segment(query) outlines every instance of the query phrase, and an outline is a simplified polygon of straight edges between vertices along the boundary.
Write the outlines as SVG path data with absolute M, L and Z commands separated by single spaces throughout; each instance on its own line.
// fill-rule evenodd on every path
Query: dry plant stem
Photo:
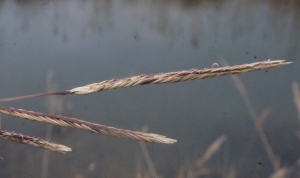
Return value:
M 276 157 L 264 132 L 262 125 L 262 122 L 261 125 L 258 119 L 255 122 L 255 126 L 261 140 L 268 156 L 272 164 L 275 171 L 281 170 L 280 169 L 280 162 L 278 158 Z M 264 111 L 267 112 L 269 111 Z
M 73 94 L 82 95 L 89 94 L 97 92 L 119 88 L 132 87 L 140 85 L 151 84 L 156 84 L 173 83 L 199 79 L 209 78 L 211 77 L 227 75 L 243 73 L 252 71 L 265 69 L 277 67 L 285 65 L 291 64 L 291 62 L 285 62 L 285 60 L 275 60 L 273 61 L 269 60 L 267 61 L 257 62 L 249 64 L 244 64 L 240 65 L 223 67 L 217 68 L 208 68 L 201 70 L 196 69 L 174 72 L 164 73 L 145 75 L 134 76 L 129 78 L 117 79 L 108 80 L 97 83 L 90 84 L 85 86 L 74 88 L 70 90 L 59 92 L 38 94 L 18 97 L 12 98 L 1 99 L 0 102 L 9 101 L 40 96 L 53 95 L 62 95 Z
M 262 115 L 260 120 L 259 118 L 258 118 L 255 110 L 250 101 L 249 97 L 245 88 L 242 82 L 237 76 L 233 75 L 231 76 L 233 80 L 235 85 L 243 98 L 244 101 L 247 107 L 251 117 L 254 123 L 256 129 L 258 133 L 266 152 L 272 164 L 275 171 L 278 171 L 280 168 L 280 163 L 273 152 L 273 151 L 263 130 L 262 126 L 262 122 L 264 119 Z M 265 114 L 269 111 L 264 111 L 266 112 L 262 114 Z
M 146 161 L 146 162 L 149 172 L 152 177 L 152 178 L 156 178 L 160 177 L 158 176 L 153 163 L 147 148 L 145 143 L 143 142 L 141 142 L 139 143 L 142 150 L 143 155 Z
M 87 85 L 82 87 L 78 87 L 69 91 L 73 94 L 88 94 L 102 91 L 107 90 L 119 88 L 130 87 L 141 85 L 150 84 L 155 84 L 172 83 L 200 79 L 208 78 L 218 76 L 243 73 L 251 71 L 264 69 L 276 67 L 286 65 L 291 63 L 283 60 L 268 61 L 258 62 L 247 64 L 226 67 L 214 68 L 200 70 L 196 69 L 182 71 L 176 72 L 165 73 L 145 75 L 135 76 L 134 77 L 115 80 L 115 79 Z
M 273 173 L 269 178 L 286 178 L 287 176 L 291 171 L 290 169 L 286 168 L 282 168 L 278 170 Z
M 244 145 L 246 145 L 246 149 L 243 152 L 242 156 L 240 156 L 240 158 L 236 164 L 236 171 L 237 169 L 236 173 L 237 175 L 239 174 L 239 170 L 241 170 L 246 163 L 247 166 L 248 162 L 247 158 L 248 158 L 251 151 L 253 147 L 255 140 L 256 142 L 257 136 L 258 136 L 256 132 L 258 131 L 255 130 L 251 135 L 249 140 L 247 144 Z
M 213 155 L 214 154 L 218 151 L 221 145 L 227 140 L 227 136 L 223 135 L 221 136 L 210 145 L 207 149 L 204 155 L 197 161 L 195 165 L 199 168 L 203 166 Z
M 168 138 L 164 136 L 156 134 L 150 133 L 134 132 L 136 131 L 125 130 L 107 126 L 97 124 L 88 122 L 74 118 L 66 117 L 65 116 L 51 115 L 30 111 L 26 111 L 21 109 L 17 109 L 8 107 L 0 106 L 0 111 L 1 113 L 30 120 L 44 122 L 51 124 L 67 127 L 72 127 L 92 132 L 110 136 L 126 138 L 134 140 L 147 142 L 154 143 L 171 144 L 177 142 L 176 140 Z
M 11 131 L 0 130 L 0 138 L 8 140 L 13 141 L 20 143 L 24 143 L 25 144 L 42 148 L 53 151 L 65 154 L 67 152 L 71 151 L 71 148 L 67 147 L 66 146 L 54 143 L 48 141 L 37 137 L 33 137 L 25 135 L 19 133 L 9 132 Z
M 298 116 L 300 121 L 300 97 L 299 84 L 296 82 L 294 82 L 292 86 L 293 89 L 294 99 L 295 104 L 298 111 Z
M 148 168 L 149 172 L 152 177 L 153 178 L 157 178 L 160 176 L 158 176 L 154 166 L 153 162 L 151 158 L 148 150 L 145 143 L 143 142 L 141 142 L 139 143 L 144 157 Z M 142 130 L 142 132 L 147 132 L 147 130 L 148 130 L 146 126 L 144 126 Z
M 48 177 L 49 161 L 50 157 L 50 153 L 46 151 L 43 152 L 42 161 L 42 169 L 41 178 L 46 178 Z M 47 104 L 47 109 L 49 110 L 48 112 L 53 115 L 56 109 L 55 106 L 54 108 L 56 97 L 54 97 L 56 96 L 48 97 L 46 98 Z M 53 91 L 54 86 L 52 82 L 53 73 L 48 71 L 46 79 L 46 84 L 47 92 L 49 92 L 49 93 Z M 51 141 L 52 137 L 52 131 L 53 125 L 49 124 L 46 128 L 46 139 Z
M 206 175 L 208 175 L 210 172 L 211 171 L 206 168 L 204 168 L 204 164 L 217 152 L 223 143 L 227 140 L 227 136 L 223 135 L 222 135 L 209 146 L 204 154 L 200 159 L 196 161 L 194 167 L 189 169 L 188 174 L 187 172 L 187 177 L 190 178 L 198 177 Z
M 203 168 L 205 167 L 201 168 L 198 168 L 200 169 L 191 172 L 191 171 L 187 173 L 187 178 L 194 178 L 205 177 L 212 173 L 213 171 L 207 168 Z
M 65 91 L 61 92 L 53 92 L 45 93 L 35 94 L 23 96 L 14 97 L 10 98 L 0 99 L 0 102 L 6 102 L 11 101 L 24 99 L 38 97 L 42 96 L 57 95 L 61 95 L 72 94 L 68 91 Z

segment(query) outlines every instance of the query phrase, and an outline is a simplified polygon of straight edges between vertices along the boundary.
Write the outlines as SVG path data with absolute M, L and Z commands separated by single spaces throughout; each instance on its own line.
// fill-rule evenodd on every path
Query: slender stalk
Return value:
M 41 178 L 47 178 L 48 176 L 49 163 L 50 157 L 50 153 L 46 151 L 43 152 L 42 161 L 42 171 Z M 53 115 L 56 109 L 54 106 L 57 98 L 54 96 L 50 97 L 47 97 L 46 100 L 48 112 Z M 46 89 L 49 93 L 53 91 L 54 86 L 52 82 L 53 73 L 51 71 L 47 73 L 46 82 Z M 49 124 L 46 128 L 46 139 L 51 141 L 52 139 L 52 133 L 53 125 Z
M 299 84 L 296 82 L 294 82 L 292 86 L 294 98 L 294 102 L 298 112 L 299 121 L 300 119 L 300 95 Z
M 165 136 L 151 133 L 145 133 L 127 130 L 120 129 L 112 127 L 97 124 L 88 122 L 74 118 L 56 115 L 52 115 L 46 114 L 30 111 L 8 107 L 0 106 L 0 113 L 6 114 L 12 116 L 26 119 L 35 121 L 44 122 L 65 127 L 72 127 L 76 128 L 81 129 L 95 133 L 112 136 L 126 138 L 134 140 L 155 143 L 171 144 L 177 142 L 177 141 L 173 139 L 167 138 Z
M 158 176 L 154 166 L 153 162 L 151 158 L 148 150 L 145 143 L 143 142 L 141 142 L 139 143 L 144 157 L 148 168 L 150 174 L 152 178 L 157 178 L 160 176 Z
M 0 99 L 0 102 L 6 102 L 11 101 L 24 99 L 38 97 L 42 96 L 57 95 L 63 95 L 72 94 L 68 91 L 65 91 L 61 92 L 55 92 L 45 93 L 35 94 L 23 96 L 14 97 L 10 98 Z
M 285 60 L 273 60 L 275 61 L 267 60 L 269 61 L 264 61 L 247 64 L 238 65 L 234 66 L 229 66 L 217 68 L 206 68 L 202 70 L 194 69 L 174 72 L 154 74 L 134 76 L 129 78 L 117 79 L 107 80 L 97 83 L 90 84 L 85 86 L 73 88 L 74 89 L 59 92 L 47 93 L 29 95 L 11 98 L 1 99 L 0 102 L 10 101 L 41 96 L 52 95 L 62 95 L 73 94 L 82 95 L 89 94 L 97 92 L 119 88 L 132 87 L 140 85 L 151 84 L 156 84 L 173 83 L 186 81 L 190 80 L 203 79 L 212 77 L 243 73 L 252 71 L 259 70 L 267 69 L 281 66 L 290 64 L 293 62 L 285 62 Z
M 256 131 L 257 131 L 263 145 L 268 157 L 269 157 L 270 161 L 272 164 L 275 171 L 281 170 L 280 169 L 280 162 L 275 155 L 263 129 L 262 124 L 268 114 L 269 110 L 265 110 L 262 114 L 260 118 L 258 117 L 256 112 L 251 102 L 246 89 L 243 83 L 239 78 L 238 76 L 232 75 L 231 77 L 234 83 L 234 84 L 241 95 L 249 112 L 250 115 L 255 127 Z M 226 65 L 227 63 L 223 60 L 224 61 L 220 61 Z
M 223 143 L 227 140 L 227 136 L 226 135 L 222 135 L 211 144 L 207 149 L 202 157 L 196 161 L 194 165 L 192 167 L 191 166 L 187 172 L 187 177 L 190 178 L 199 177 L 210 174 L 211 172 L 211 171 L 204 167 L 204 164 L 211 159 L 212 156 L 219 150 Z
M 0 138 L 25 144 L 42 148 L 49 150 L 54 151 L 65 154 L 67 152 L 71 151 L 71 148 L 67 147 L 63 145 L 57 144 L 37 137 L 33 137 L 25 135 L 19 133 L 9 132 L 11 131 L 0 130 Z
M 227 136 L 223 135 L 221 136 L 210 145 L 207 149 L 204 155 L 195 163 L 196 167 L 200 168 L 203 167 L 203 166 L 219 149 L 223 143 L 227 140 Z
M 153 162 L 151 158 L 148 150 L 145 143 L 143 142 L 139 142 L 141 149 L 147 165 L 149 172 L 152 178 L 159 178 L 159 175 L 158 177 L 157 172 L 154 166 Z M 141 130 L 144 132 L 148 132 L 146 131 L 148 130 L 146 126 L 143 126 L 145 127 Z

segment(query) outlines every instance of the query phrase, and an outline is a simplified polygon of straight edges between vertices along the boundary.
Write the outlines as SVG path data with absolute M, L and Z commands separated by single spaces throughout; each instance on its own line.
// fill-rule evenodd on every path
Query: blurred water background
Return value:
M 300 54 L 300 1 L 260 0 L 162 0 L 127 0 L 123 1 L 99 0 L 0 0 L 0 97 L 3 98 L 45 92 L 47 74 L 52 71 L 55 90 L 60 91 L 108 79 L 128 77 L 136 75 L 183 70 L 195 68 L 201 69 L 210 67 L 222 58 L 232 65 L 274 59 L 284 59 L 295 62 L 291 65 L 263 71 L 259 71 L 238 75 L 245 85 L 255 110 L 260 113 L 268 107 L 272 110 L 263 125 L 264 130 L 274 152 L 278 157 L 282 167 L 298 169 L 297 161 L 300 157 L 300 141 L 295 134 L 300 130 L 300 126 L 296 108 L 293 100 L 292 83 L 300 80 L 299 60 Z M 274 171 L 258 136 L 242 98 L 233 83 L 230 76 L 172 84 L 150 85 L 108 91 L 86 96 L 59 96 L 56 104 L 62 108 L 59 114 L 70 116 L 110 126 L 133 130 L 140 130 L 146 125 L 149 132 L 161 134 L 179 140 L 175 145 L 146 144 L 156 172 L 160 177 L 184 177 L 188 168 L 203 155 L 208 146 L 221 135 L 227 135 L 227 140 L 220 149 L 204 166 L 211 171 L 204 177 L 229 177 L 233 171 L 237 177 L 269 177 Z M 109 137 L 70 128 L 53 127 L 52 141 L 69 146 L 74 150 L 65 155 L 50 152 L 46 177 L 149 177 L 149 172 L 139 143 L 131 140 Z M 0 177 L 41 177 L 44 170 L 42 162 L 44 150 L 0 139 L 0 155 L 4 160 L 0 161 Z M 1 115 L 1 128 L 34 136 L 46 138 L 47 124 Z M 36 111 L 50 113 L 46 103 L 47 97 L 2 103 L 2 105 Z

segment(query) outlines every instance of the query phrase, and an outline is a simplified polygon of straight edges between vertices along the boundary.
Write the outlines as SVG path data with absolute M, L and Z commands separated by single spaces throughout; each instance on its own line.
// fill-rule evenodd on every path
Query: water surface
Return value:
M 295 133 L 300 127 L 291 87 L 293 81 L 299 81 L 300 6 L 298 1 L 283 2 L 273 1 L 239 1 L 235 0 L 221 1 L 154 1 L 101 1 L 65 0 L 44 1 L 2 0 L 0 4 L 0 92 L 1 98 L 37 93 L 46 91 L 46 77 L 49 72 L 53 72 L 53 81 L 58 91 L 113 78 L 129 77 L 134 75 L 166 72 L 196 68 L 208 68 L 223 58 L 232 65 L 272 59 L 284 59 L 295 62 L 289 66 L 239 75 L 245 86 L 255 110 L 259 115 L 265 108 L 271 108 L 271 113 L 263 124 L 266 135 L 275 153 L 280 159 L 282 167 L 295 167 L 299 154 L 300 143 Z M 185 171 L 198 159 L 203 155 L 207 147 L 221 135 L 227 135 L 228 139 L 220 149 L 205 165 L 211 172 L 208 177 L 224 177 L 235 170 L 237 177 L 266 177 L 271 175 L 274 171 L 256 132 L 247 109 L 231 78 L 227 76 L 223 77 L 172 84 L 150 85 L 106 91 L 92 95 L 58 97 L 65 105 L 62 114 L 102 124 L 126 129 L 140 130 L 146 125 L 149 132 L 161 134 L 179 140 L 173 145 L 146 144 L 157 173 L 163 177 L 177 177 L 181 169 Z M 65 155 L 50 152 L 47 177 L 138 177 L 140 171 L 144 175 L 149 173 L 139 143 L 131 140 L 109 137 L 69 128 L 53 127 L 52 141 L 72 147 L 73 151 Z M 0 155 L 4 160 L 0 162 L 0 177 L 41 177 L 42 171 L 43 150 L 7 141 L 1 140 Z M 47 125 L 2 115 L 1 128 L 45 138 Z M 45 103 L 48 98 L 37 98 L 6 103 L 2 105 L 42 112 L 50 112 Z

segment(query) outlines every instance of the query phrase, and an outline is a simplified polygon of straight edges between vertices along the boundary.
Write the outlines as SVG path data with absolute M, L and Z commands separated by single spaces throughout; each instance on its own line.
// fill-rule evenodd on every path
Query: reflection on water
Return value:
M 281 167 L 290 167 L 295 175 L 297 170 L 296 162 L 299 157 L 299 140 L 294 133 L 300 130 L 290 84 L 294 81 L 299 81 L 300 5 L 298 1 L 239 1 L 235 0 L 195 1 L 137 1 L 133 0 L 121 1 L 97 1 L 72 0 L 50 1 L 46 0 L 16 1 L 0 1 L 0 94 L 1 98 L 42 92 L 46 90 L 45 82 L 48 71 L 54 71 L 53 81 L 58 85 L 58 91 L 108 79 L 127 77 L 135 75 L 210 67 L 222 57 L 232 64 L 239 64 L 270 59 L 286 59 L 295 63 L 291 66 L 249 73 L 240 76 L 246 87 L 255 109 L 259 113 L 268 107 L 272 109 L 263 126 L 275 154 L 280 157 Z M 206 149 L 211 143 L 222 135 L 227 135 L 227 139 L 220 149 L 205 165 L 209 177 L 217 177 L 233 175 L 240 177 L 266 177 L 271 175 L 274 171 L 250 119 L 247 109 L 229 76 L 211 79 L 174 84 L 156 85 L 114 90 L 87 96 L 67 96 L 62 99 L 72 103 L 73 109 L 68 115 L 93 122 L 127 129 L 140 130 L 146 125 L 150 132 L 162 134 L 177 139 L 178 143 L 171 145 L 146 144 L 150 156 L 157 174 L 163 177 L 183 177 L 189 175 L 187 169 L 204 154 Z M 57 135 L 55 131 L 51 140 L 74 148 L 72 152 L 66 155 L 50 153 L 48 173 L 49 177 L 150 177 L 139 143 L 133 141 L 102 136 L 82 131 L 62 128 Z M 4 160 L 0 162 L 0 177 L 40 177 L 42 173 L 42 163 L 43 150 L 1 140 L 0 155 Z M 46 138 L 46 124 L 31 122 L 2 115 L 2 125 L 5 129 Z M 43 103 L 45 98 L 3 103 L 8 106 L 43 112 L 48 112 Z

